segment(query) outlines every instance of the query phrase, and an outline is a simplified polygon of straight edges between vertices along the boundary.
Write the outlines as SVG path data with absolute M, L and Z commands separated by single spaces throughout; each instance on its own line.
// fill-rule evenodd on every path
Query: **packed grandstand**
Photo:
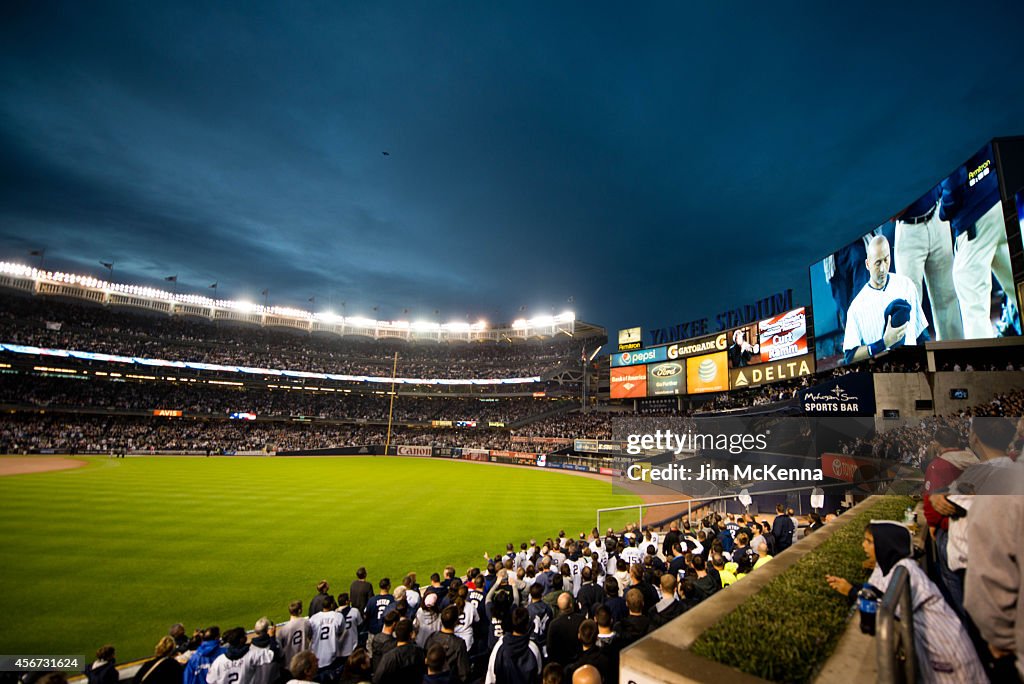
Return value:
M 752 482 L 729 481 L 714 490 L 714 501 L 686 511 L 667 509 L 645 528 L 576 530 L 539 541 L 496 542 L 482 568 L 439 567 L 432 578 L 360 578 L 345 593 L 323 581 L 307 605 L 286 597 L 250 630 L 175 625 L 156 646 L 156 657 L 120 672 L 138 681 L 199 684 L 197 670 L 206 673 L 206 684 L 230 684 L 230 669 L 245 662 L 244 684 L 277 684 L 293 679 L 390 684 L 567 681 L 595 672 L 594 683 L 620 681 L 620 652 L 734 584 L 772 575 L 765 565 L 804 552 L 786 551 L 802 538 L 865 513 L 849 513 L 856 497 L 894 491 L 893 480 L 908 480 L 919 490 L 942 450 L 969 444 L 979 429 L 976 417 L 1017 417 L 1024 412 L 1019 345 L 908 347 L 869 361 L 701 395 L 613 399 L 607 368 L 616 365 L 604 329 L 588 324 L 549 325 L 535 336 L 511 325 L 487 339 L 397 338 L 364 321 L 361 336 L 274 324 L 266 310 L 255 320 L 217 320 L 213 304 L 206 315 L 171 315 L 151 308 L 165 299 L 161 293 L 135 294 L 136 304 L 98 303 L 85 279 L 44 294 L 37 274 L 32 294 L 21 286 L 0 295 L 0 454 L 401 455 L 430 456 L 609 475 L 623 471 L 621 433 L 643 432 L 653 419 L 694 420 L 739 417 L 757 420 L 807 416 L 805 398 L 867 386 L 893 398 L 916 380 L 958 387 L 956 403 L 897 404 L 918 417 L 834 442 L 826 494 L 813 512 L 802 510 L 807 493 L 758 494 Z M 115 651 L 105 646 L 89 669 L 90 680 L 112 682 Z M 748 486 L 763 508 L 755 515 L 735 502 Z M 1024 432 L 1012 421 L 1015 431 L 1002 450 L 1014 457 L 1024 444 Z M 859 586 L 833 577 L 832 588 L 855 599 Z M 944 599 L 964 616 L 963 596 L 953 593 Z M 864 473 L 889 472 L 882 485 Z M 968 660 L 965 672 L 978 673 L 982 664 Z M 921 514 L 942 517 L 928 504 Z

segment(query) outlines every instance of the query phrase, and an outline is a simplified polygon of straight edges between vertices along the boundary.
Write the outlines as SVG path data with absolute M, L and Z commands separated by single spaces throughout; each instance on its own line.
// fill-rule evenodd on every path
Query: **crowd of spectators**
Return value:
M 113 379 L 52 377 L 7 374 L 0 382 L 0 404 L 46 408 L 99 408 L 113 410 L 137 410 L 170 409 L 181 410 L 191 415 L 224 415 L 241 411 L 254 413 L 260 416 L 307 416 L 338 420 L 387 421 L 391 407 L 390 397 L 385 393 L 364 393 L 337 391 L 314 391 L 299 389 L 269 389 L 262 387 L 241 387 L 201 382 L 140 381 Z M 399 422 L 419 422 L 436 420 L 502 422 L 507 424 L 551 411 L 576 405 L 572 401 L 527 397 L 429 397 L 398 393 L 394 401 L 392 419 Z
M 929 417 L 907 422 L 887 430 L 874 432 L 870 437 L 858 437 L 842 445 L 842 453 L 858 456 L 878 458 L 920 467 L 926 466 L 930 458 L 936 433 L 943 428 L 950 428 L 958 436 L 961 444 L 966 444 L 972 417 L 1019 417 L 1024 415 L 1024 389 L 1000 394 L 987 402 L 964 409 L 953 415 Z
M 564 412 L 535 421 L 511 431 L 513 435 L 533 437 L 553 437 L 607 439 L 611 437 L 611 423 L 612 417 L 624 414 L 599 411 L 591 411 L 586 413 L 576 412 Z
M 282 684 L 296 680 L 333 684 L 337 682 L 385 684 L 457 684 L 509 682 L 617 684 L 620 651 L 764 566 L 796 540 L 797 528 L 790 512 L 780 511 L 774 522 L 750 516 L 710 515 L 694 523 L 673 521 L 666 529 L 628 527 L 622 532 L 593 530 L 568 536 L 563 530 L 542 541 L 533 539 L 485 553 L 486 567 L 472 567 L 459 576 L 454 565 L 440 568 L 421 584 L 415 572 L 395 580 L 369 577 L 365 568 L 359 568 L 348 590 L 335 594 L 326 578 L 317 584 L 308 603 L 296 598 L 280 608 L 278 621 L 261 616 L 248 636 L 242 626 L 222 632 L 218 625 L 188 631 L 178 622 L 157 643 L 154 657 L 141 665 L 136 682 L 152 678 L 159 684 Z M 102 673 L 113 668 L 115 648 L 105 644 L 87 670 L 91 683 L 105 684 Z
M 527 377 L 542 375 L 564 365 L 578 367 L 585 341 L 573 338 L 519 342 L 467 343 L 408 342 L 401 340 L 370 340 L 324 333 L 313 333 L 151 314 L 36 298 L 0 296 L 0 326 L 4 331 L 4 343 L 216 364 L 340 374 L 391 377 L 396 351 L 398 355 L 397 376 L 424 378 L 482 378 Z
M 315 422 L 270 422 L 239 420 L 195 420 L 168 418 L 52 413 L 40 414 L 18 413 L 0 415 L 0 453 L 47 451 L 55 453 L 89 453 L 179 451 L 220 453 L 292 451 L 341 448 L 385 444 L 387 437 L 386 426 L 341 425 Z M 492 449 L 510 449 L 509 433 L 505 430 L 481 428 L 447 428 L 419 429 L 398 427 L 391 431 L 391 444 Z

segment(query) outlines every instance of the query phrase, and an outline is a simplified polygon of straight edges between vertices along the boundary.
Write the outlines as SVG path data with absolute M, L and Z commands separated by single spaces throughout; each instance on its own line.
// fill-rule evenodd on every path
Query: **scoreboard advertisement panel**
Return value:
M 667 347 L 663 346 L 641 350 L 621 352 L 611 355 L 611 367 L 617 367 L 632 366 L 641 364 L 654 363 L 667 360 Z
M 814 355 L 809 353 L 800 356 L 764 364 L 742 368 L 733 369 L 729 371 L 730 388 L 735 389 L 759 386 L 764 384 L 813 375 L 815 368 Z
M 807 329 L 805 309 L 802 307 L 759 322 L 759 342 L 760 362 L 766 363 L 794 357 L 807 353 Z
M 665 347 L 667 359 L 672 360 L 681 359 L 710 352 L 727 350 L 727 332 L 723 332 L 715 335 L 687 340 L 669 345 Z
M 616 367 L 611 369 L 610 398 L 614 399 L 637 398 L 647 397 L 647 365 L 637 365 L 636 366 Z
M 759 363 L 761 359 L 758 326 L 757 322 L 729 331 L 728 336 L 728 359 L 730 368 L 737 368 Z
M 686 358 L 686 386 L 688 394 L 698 394 L 725 391 L 729 389 L 729 372 L 727 366 L 727 352 L 723 351 L 710 354 Z
M 642 348 L 642 331 L 640 327 L 632 327 L 634 328 L 623 329 L 618 332 L 618 351 L 620 352 L 636 350 Z
M 685 393 L 685 370 L 683 361 L 670 361 L 661 363 L 648 365 L 647 390 L 647 397 L 670 395 L 679 395 Z

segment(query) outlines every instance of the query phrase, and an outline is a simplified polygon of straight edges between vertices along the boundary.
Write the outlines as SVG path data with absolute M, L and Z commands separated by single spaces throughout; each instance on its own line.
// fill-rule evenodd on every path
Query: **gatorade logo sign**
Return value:
M 683 342 L 670 345 L 667 348 L 667 358 L 672 360 L 685 358 L 694 355 L 717 351 L 722 351 L 727 349 L 727 334 L 724 332 L 715 336 L 700 339 L 690 342 Z

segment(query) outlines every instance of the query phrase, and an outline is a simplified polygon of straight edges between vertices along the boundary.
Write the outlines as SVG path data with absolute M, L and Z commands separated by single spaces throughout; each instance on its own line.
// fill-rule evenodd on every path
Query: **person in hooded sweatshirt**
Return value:
M 207 684 L 207 675 L 212 663 L 225 651 L 220 642 L 221 633 L 218 626 L 212 626 L 203 631 L 202 640 L 186 664 L 183 677 L 183 684 Z
M 224 640 L 227 645 L 226 651 L 216 658 L 210 666 L 207 678 L 207 684 L 252 684 L 260 667 L 269 663 L 273 660 L 273 652 L 268 648 L 251 648 L 247 641 L 246 630 L 242 627 L 237 627 L 224 633 Z
M 540 649 L 530 638 L 530 614 L 525 608 L 519 607 L 512 611 L 511 626 L 511 634 L 505 634 L 499 639 L 491 653 L 488 663 L 484 684 L 539 684 L 543 665 Z
M 255 668 L 253 679 L 253 684 L 273 684 L 277 681 L 286 662 L 284 653 L 276 637 L 276 625 L 265 616 L 256 621 L 253 631 L 254 633 L 250 643 L 251 649 L 268 649 L 271 654 L 271 661 Z M 261 656 L 261 660 L 265 657 Z
M 964 627 L 957 615 L 943 598 L 938 588 L 912 558 L 913 549 L 911 532 L 903 525 L 894 521 L 877 521 L 870 524 L 865 531 L 862 546 L 868 558 L 877 563 L 867 583 L 884 593 L 892 580 L 895 567 L 903 567 L 908 572 L 913 610 L 914 645 L 918 668 L 923 682 L 984 682 L 987 677 Z M 826 575 L 826 580 L 833 589 L 845 595 L 852 602 L 863 585 L 851 583 L 843 578 Z
M 89 684 L 116 684 L 119 680 L 119 674 L 116 668 L 115 653 L 115 648 L 111 645 L 105 645 L 96 651 L 96 660 L 83 670 L 83 674 L 87 677 Z

